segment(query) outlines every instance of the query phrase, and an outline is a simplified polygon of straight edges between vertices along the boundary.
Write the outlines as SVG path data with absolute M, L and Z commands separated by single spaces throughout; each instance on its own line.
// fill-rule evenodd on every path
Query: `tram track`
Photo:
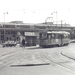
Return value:
M 17 51 L 15 51 L 8 53 L 4 54 L 1 56 L 0 57 L 0 68 L 6 65 L 11 63 L 12 62 L 17 58 L 18 59 L 21 57 L 18 58 L 18 56 L 20 56 L 19 52 L 24 52 L 21 50 Z
M 60 54 L 61 55 L 61 59 L 60 57 L 58 58 L 57 59 L 58 56 L 54 58 L 53 59 L 54 54 L 53 52 L 53 56 L 49 56 L 48 54 L 44 53 L 42 53 L 41 56 L 42 58 L 48 60 L 47 63 L 54 64 L 58 65 L 62 67 L 70 70 L 74 72 L 75 71 L 75 67 L 70 65 L 70 63 L 72 63 L 74 62 L 69 59 L 70 60 L 65 60 L 67 59 L 68 59 L 68 58 Z M 63 58 L 63 57 L 66 58 L 64 61 Z M 56 56 L 56 53 L 55 54 Z M 58 59 L 60 60 L 57 60 Z M 45 61 L 45 60 L 44 59 L 44 61 Z
M 25 52 L 21 50 L 17 52 L 17 51 L 10 53 L 7 56 L 5 55 L 6 57 L 3 58 L 3 59 L 0 58 L 0 62 L 2 62 L 2 64 L 0 64 L 0 68 L 16 60 L 21 60 L 21 58 L 24 59 L 25 64 L 26 63 L 26 59 L 28 63 L 33 63 L 34 64 L 36 63 L 36 64 L 44 64 L 44 63 L 49 63 L 49 65 L 57 65 L 62 67 L 71 70 L 71 71 L 75 71 L 75 68 L 73 66 L 70 65 L 70 63 L 73 63 L 74 60 L 72 61 L 72 60 L 64 56 L 61 54 L 61 51 L 57 52 L 52 51 L 49 53 L 47 50 L 46 52 L 36 52 L 33 54 L 30 52 L 27 51 Z M 29 62 L 31 60 L 32 62 Z M 21 52 L 19 53 L 19 52 Z M 25 56 L 25 55 L 27 55 Z M 23 54 L 24 53 L 24 54 Z M 34 63 L 33 62 L 34 62 Z

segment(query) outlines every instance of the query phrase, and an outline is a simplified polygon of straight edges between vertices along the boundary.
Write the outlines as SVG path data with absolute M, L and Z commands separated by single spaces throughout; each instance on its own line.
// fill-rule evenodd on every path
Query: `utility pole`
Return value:
M 62 41 L 63 37 L 61 34 L 61 46 L 63 43 L 63 39 Z M 62 19 L 61 21 L 61 33 L 62 31 Z
M 8 12 L 4 12 L 6 13 L 3 13 L 4 17 L 4 43 L 5 41 L 5 14 L 8 14 Z
M 61 21 L 61 32 L 62 30 L 62 19 Z

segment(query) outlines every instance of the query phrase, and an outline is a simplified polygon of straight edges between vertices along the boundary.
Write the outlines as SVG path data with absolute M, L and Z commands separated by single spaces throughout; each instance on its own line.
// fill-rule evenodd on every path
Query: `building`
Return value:
M 0 43 L 2 43 L 6 41 L 16 41 L 17 43 L 21 43 L 23 39 L 27 40 L 25 41 L 27 46 L 35 45 L 34 46 L 38 43 L 37 42 L 39 36 L 39 32 L 38 34 L 39 29 L 33 27 L 33 25 L 31 24 L 25 23 L 27 24 L 21 23 L 7 23 L 3 24 L 2 22 L 0 29 Z

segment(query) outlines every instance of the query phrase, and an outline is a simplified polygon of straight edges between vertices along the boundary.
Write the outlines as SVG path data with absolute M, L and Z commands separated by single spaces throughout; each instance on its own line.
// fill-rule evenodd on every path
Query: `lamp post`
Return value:
M 5 14 L 8 14 L 8 12 L 5 12 L 3 13 L 4 17 L 4 43 L 5 41 Z
M 61 21 L 61 31 L 62 29 L 62 19 Z

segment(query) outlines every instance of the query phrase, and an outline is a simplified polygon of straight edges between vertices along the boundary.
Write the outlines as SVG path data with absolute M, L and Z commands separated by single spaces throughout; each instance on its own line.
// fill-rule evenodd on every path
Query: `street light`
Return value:
M 4 15 L 4 24 L 5 22 L 5 14 L 8 14 L 8 12 L 3 13 Z
M 5 12 L 3 13 L 4 17 L 4 43 L 5 41 L 5 14 L 8 14 L 8 12 Z

